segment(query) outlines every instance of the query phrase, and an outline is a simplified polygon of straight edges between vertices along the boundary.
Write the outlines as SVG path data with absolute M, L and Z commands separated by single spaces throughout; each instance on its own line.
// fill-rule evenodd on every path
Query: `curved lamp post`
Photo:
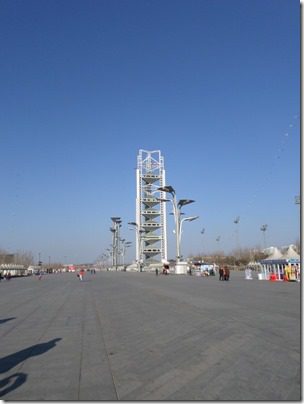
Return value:
M 159 201 L 164 202 L 171 201 L 173 206 L 173 212 L 175 223 L 176 246 L 176 263 L 179 263 L 181 260 L 181 230 L 183 222 L 187 220 L 190 221 L 194 220 L 198 218 L 198 216 L 185 218 L 181 219 L 182 211 L 181 213 L 181 208 L 186 205 L 196 201 L 189 199 L 181 199 L 177 201 L 176 193 L 173 187 L 169 185 L 163 187 L 159 187 L 158 190 L 166 193 L 170 193 L 173 199 L 166 199 L 160 198 Z
M 179 238 L 180 236 L 179 244 L 181 244 L 182 228 L 183 222 L 188 221 L 193 221 L 199 218 L 199 216 L 189 216 L 191 217 L 186 217 L 182 219 L 181 218 L 180 227 L 180 231 Z

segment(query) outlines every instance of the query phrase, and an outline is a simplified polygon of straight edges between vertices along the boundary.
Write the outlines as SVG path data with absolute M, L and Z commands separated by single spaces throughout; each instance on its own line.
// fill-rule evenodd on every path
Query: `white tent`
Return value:
M 293 245 L 289 245 L 289 246 L 287 250 L 283 255 L 282 258 L 285 259 L 296 259 L 300 260 L 300 255 L 294 250 Z
M 272 251 L 271 255 L 264 259 L 260 261 L 263 267 L 262 273 L 263 275 L 263 279 L 269 279 L 270 273 L 275 273 L 278 280 L 283 280 L 284 276 L 284 270 L 286 265 L 298 265 L 300 262 L 300 257 L 293 248 L 293 244 L 288 246 L 287 251 L 285 247 L 285 252 L 283 255 L 277 247 L 271 247 Z
M 283 258 L 283 255 L 280 250 L 276 247 L 272 247 L 271 250 L 271 254 L 264 260 L 275 260 Z

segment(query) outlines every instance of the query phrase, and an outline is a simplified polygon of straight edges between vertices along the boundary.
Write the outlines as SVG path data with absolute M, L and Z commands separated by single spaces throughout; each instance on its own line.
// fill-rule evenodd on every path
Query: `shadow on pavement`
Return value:
M 40 355 L 55 347 L 57 342 L 63 338 L 56 338 L 48 342 L 37 344 L 0 359 L 0 373 L 4 373 L 30 357 Z
M 17 388 L 25 382 L 27 378 L 27 375 L 23 373 L 16 373 L 0 381 L 0 397 L 1 397 L 13 390 L 17 389 Z
M 47 342 L 34 345 L 10 355 L 7 356 L 0 359 L 0 373 L 5 373 L 22 362 L 31 357 L 35 356 L 40 355 L 55 347 L 57 342 L 63 338 L 56 338 Z M 27 375 L 23 373 L 16 373 L 0 381 L 0 397 L 17 388 L 26 381 Z M 6 386 L 13 380 L 13 384 Z M 4 390 L 1 389 L 5 386 Z
M 4 323 L 11 320 L 15 319 L 17 317 L 9 317 L 11 318 L 0 319 L 0 324 Z

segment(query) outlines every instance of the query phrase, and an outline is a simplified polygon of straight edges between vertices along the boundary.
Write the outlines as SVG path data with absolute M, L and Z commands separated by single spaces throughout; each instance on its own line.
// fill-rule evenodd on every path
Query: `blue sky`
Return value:
M 175 187 L 178 198 L 190 198 L 197 201 L 185 208 L 185 214 L 201 216 L 199 220 L 184 225 L 182 247 L 183 255 L 224 250 L 227 254 L 236 247 L 236 226 L 232 221 L 239 215 L 238 235 L 240 247 L 263 246 L 262 224 L 268 224 L 266 244 L 280 246 L 295 242 L 299 237 L 299 207 L 294 202 L 294 197 L 300 194 L 300 2 L 293 0 L 33 0 L 2 0 L 0 8 L 0 46 L 1 52 L 0 75 L 1 101 L 0 115 L 1 173 L 0 248 L 13 252 L 17 250 L 32 251 L 36 259 L 40 251 L 43 260 L 77 262 L 94 261 L 111 243 L 110 216 L 119 216 L 123 219 L 122 236 L 135 244 L 134 233 L 128 230 L 127 222 L 135 219 L 135 170 L 138 150 L 161 150 L 165 160 L 167 183 Z M 174 258 L 173 219 L 168 216 L 169 257 Z M 134 247 L 128 250 L 128 260 L 134 257 Z

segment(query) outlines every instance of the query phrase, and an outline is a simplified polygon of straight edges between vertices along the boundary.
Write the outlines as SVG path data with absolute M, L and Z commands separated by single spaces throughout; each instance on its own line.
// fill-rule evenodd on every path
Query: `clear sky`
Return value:
M 238 234 L 240 247 L 264 246 L 261 224 L 268 224 L 265 243 L 278 247 L 295 242 L 299 237 L 299 207 L 294 202 L 295 196 L 300 194 L 300 1 L 294 0 L 2 0 L 0 6 L 0 95 L 1 195 L 0 224 L 0 247 L 11 252 L 18 250 L 32 251 L 36 260 L 40 252 L 43 260 L 75 262 L 93 262 L 111 243 L 110 216 L 119 216 L 123 219 L 122 236 L 135 244 L 134 233 L 128 229 L 127 221 L 135 221 L 136 167 L 138 150 L 161 150 L 165 163 L 167 183 L 174 187 L 178 198 L 189 198 L 197 201 L 185 208 L 185 214 L 201 216 L 197 221 L 185 224 L 183 228 L 182 251 L 183 255 L 222 250 L 228 253 L 236 248 L 236 225 L 232 222 L 239 215 Z M 174 258 L 173 217 L 168 215 L 169 258 Z M 135 253 L 133 247 L 128 250 L 128 260 L 133 259 Z

